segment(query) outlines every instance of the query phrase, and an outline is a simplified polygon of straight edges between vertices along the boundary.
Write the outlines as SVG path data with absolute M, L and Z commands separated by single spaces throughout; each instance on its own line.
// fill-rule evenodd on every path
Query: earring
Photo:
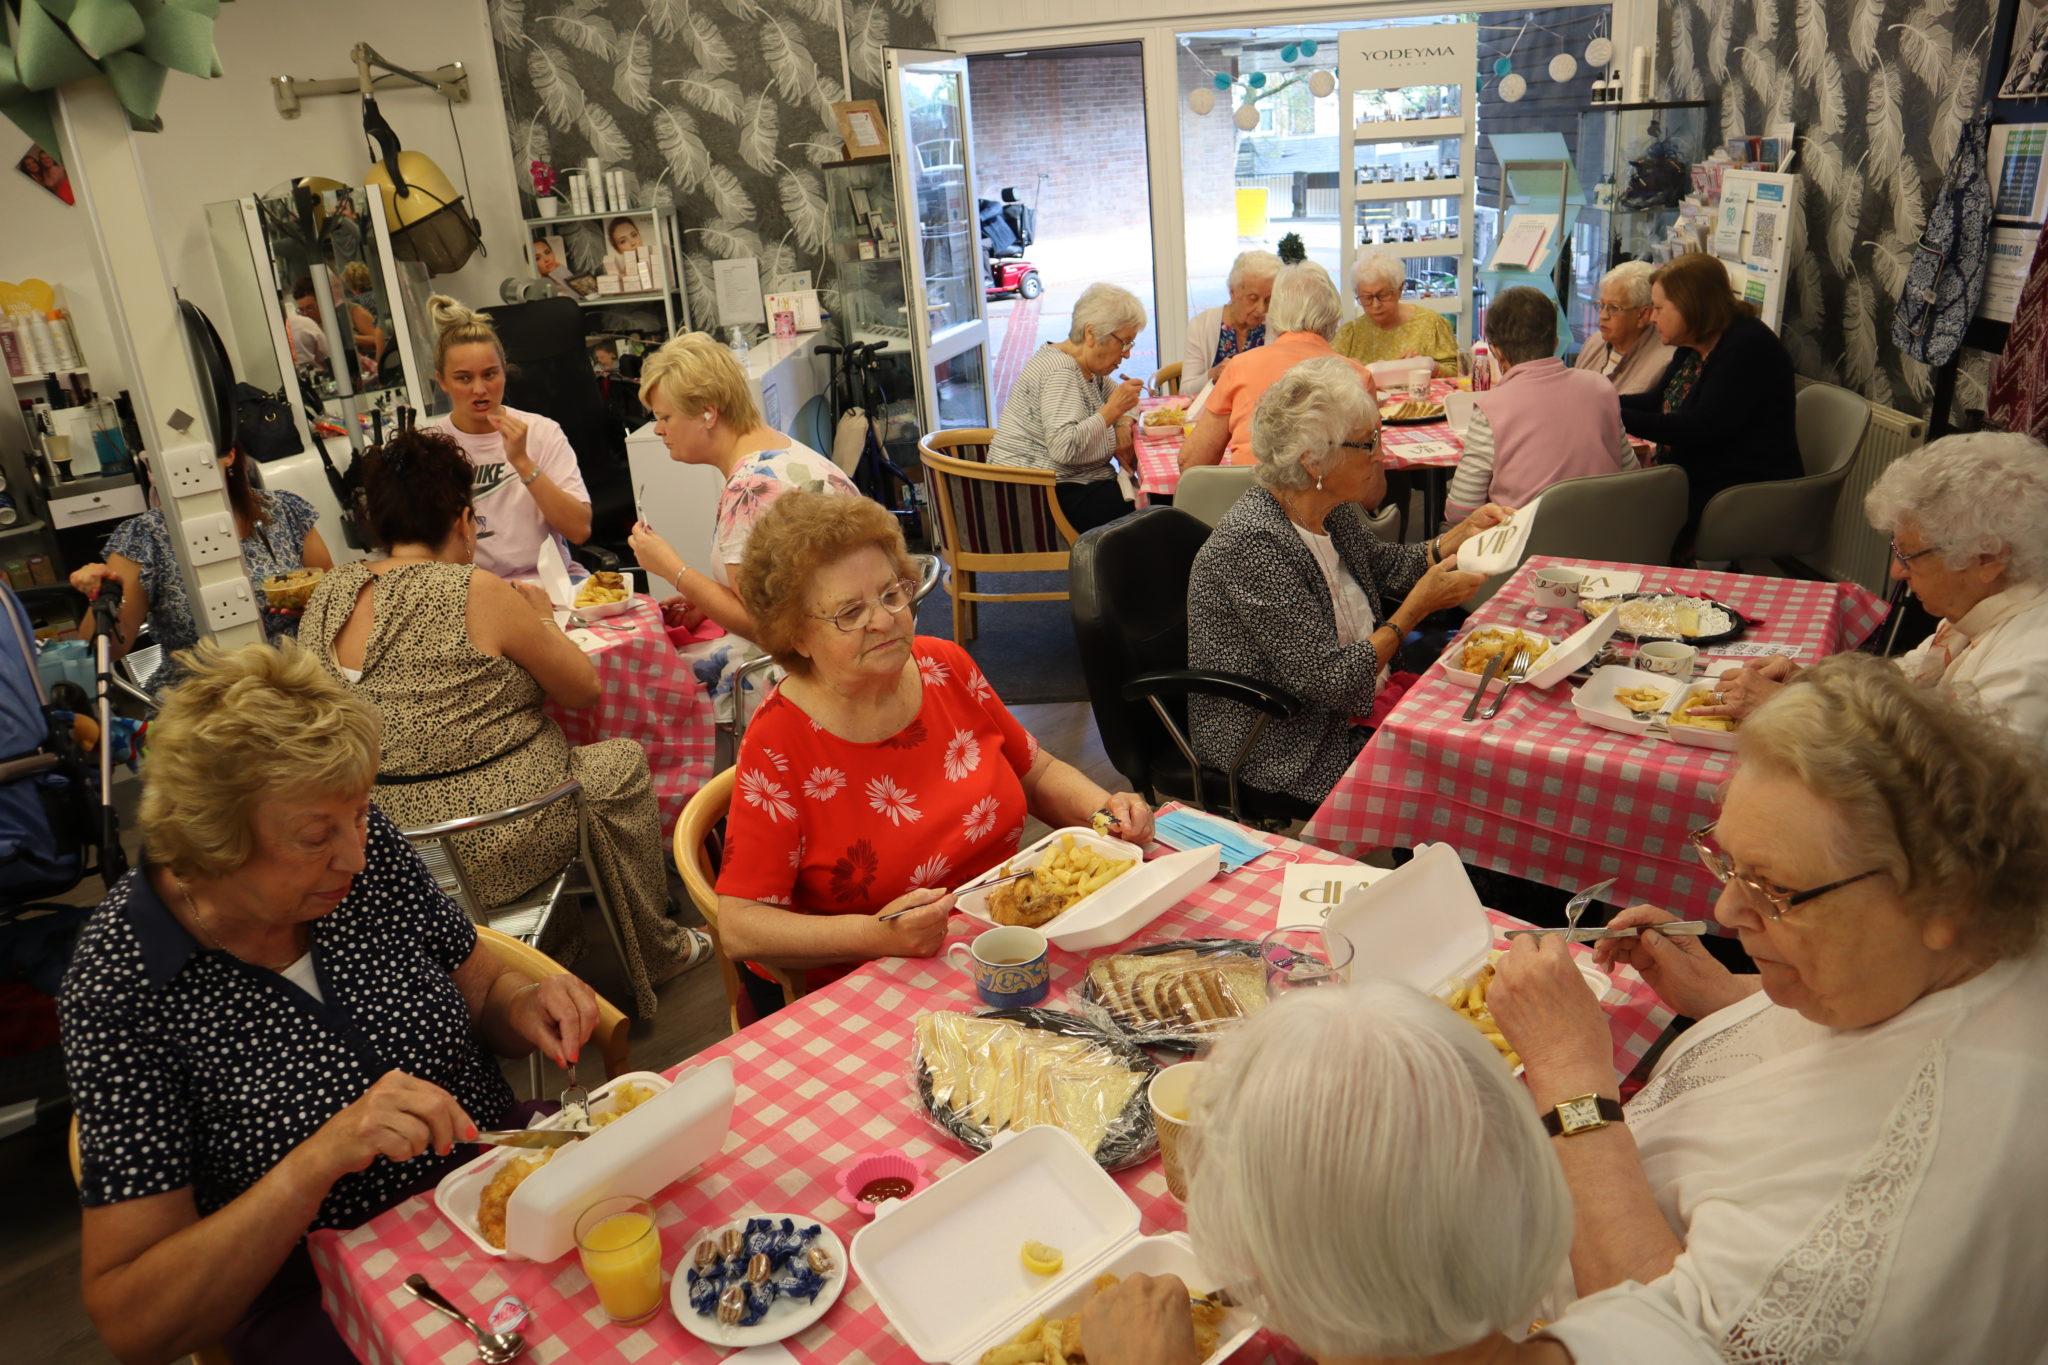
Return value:
M 1324 480 L 1323 475 L 1319 473 L 1317 476 L 1315 486 L 1318 491 L 1324 490 Z

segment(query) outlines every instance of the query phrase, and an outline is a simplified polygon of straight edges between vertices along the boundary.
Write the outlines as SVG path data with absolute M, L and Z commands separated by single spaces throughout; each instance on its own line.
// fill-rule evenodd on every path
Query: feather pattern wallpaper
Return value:
M 1931 371 L 1890 344 L 1892 315 L 1909 259 L 1964 124 L 1980 99 L 1995 5 L 1989 0 L 1663 0 L 1661 15 L 1665 98 L 1715 101 L 1722 137 L 1762 133 L 1771 122 L 1792 121 L 1798 126 L 1796 171 L 1804 176 L 1804 247 L 1791 272 L 1783 338 L 1801 374 L 1854 389 L 1879 403 L 1924 416 L 1932 390 Z M 1981 357 L 1958 373 L 1958 408 L 1984 406 L 1986 366 Z
M 831 104 L 850 98 L 883 101 L 883 47 L 934 48 L 932 0 L 487 0 L 517 169 L 523 177 L 534 159 L 568 171 L 592 156 L 632 171 L 644 193 L 673 201 L 683 236 L 684 276 L 693 321 L 700 329 L 718 325 L 711 266 L 718 258 L 755 257 L 766 288 L 787 272 L 809 270 L 831 304 L 827 203 L 821 165 L 844 156 Z M 602 254 L 599 234 L 562 232 L 574 273 L 594 267 L 577 253 Z

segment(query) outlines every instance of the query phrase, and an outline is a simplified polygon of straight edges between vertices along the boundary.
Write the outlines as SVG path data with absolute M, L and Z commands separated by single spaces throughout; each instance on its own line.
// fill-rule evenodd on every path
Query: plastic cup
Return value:
M 632 1325 L 647 1321 L 662 1305 L 663 1279 L 660 1237 L 652 1206 L 644 1199 L 621 1195 L 596 1202 L 578 1218 L 575 1228 L 575 1239 L 584 1272 L 597 1291 L 603 1309 L 615 1324 Z

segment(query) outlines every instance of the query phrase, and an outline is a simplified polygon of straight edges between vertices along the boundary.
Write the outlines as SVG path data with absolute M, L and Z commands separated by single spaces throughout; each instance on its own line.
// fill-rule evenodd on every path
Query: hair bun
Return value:
M 438 332 L 444 332 L 482 320 L 475 312 L 453 297 L 442 294 L 434 294 L 426 302 L 430 319 Z

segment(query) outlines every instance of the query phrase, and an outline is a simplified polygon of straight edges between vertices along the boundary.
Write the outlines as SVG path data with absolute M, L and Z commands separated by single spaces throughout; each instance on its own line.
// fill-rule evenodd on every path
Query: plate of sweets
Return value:
M 847 1253 L 837 1235 L 814 1219 L 791 1214 L 755 1214 L 692 1237 L 684 1264 L 671 1281 L 670 1300 L 673 1313 L 685 1328 L 709 1344 L 738 1349 L 779 1341 L 817 1323 L 839 1298 L 847 1280 Z

